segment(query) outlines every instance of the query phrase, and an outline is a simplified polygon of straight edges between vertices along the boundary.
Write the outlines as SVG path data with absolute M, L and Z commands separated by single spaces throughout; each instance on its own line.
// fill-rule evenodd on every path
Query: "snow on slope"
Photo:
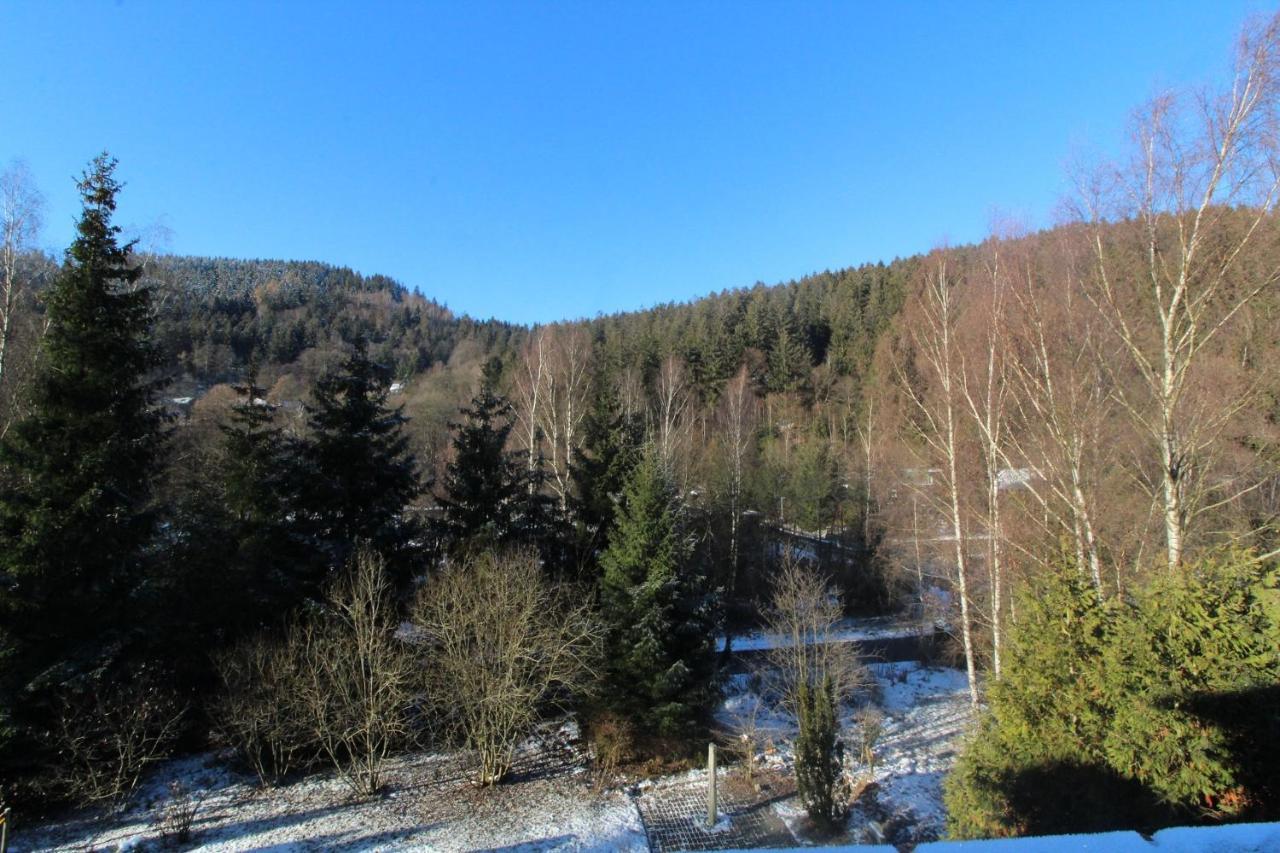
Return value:
M 912 841 L 938 839 L 944 833 L 946 816 L 942 801 L 942 780 L 954 763 L 961 739 L 975 719 L 969 701 L 965 673 L 950 668 L 926 668 L 915 662 L 875 664 L 873 670 L 881 687 L 883 708 L 885 715 L 883 733 L 876 749 L 878 760 L 873 777 L 879 786 L 876 798 L 889 815 L 910 826 Z

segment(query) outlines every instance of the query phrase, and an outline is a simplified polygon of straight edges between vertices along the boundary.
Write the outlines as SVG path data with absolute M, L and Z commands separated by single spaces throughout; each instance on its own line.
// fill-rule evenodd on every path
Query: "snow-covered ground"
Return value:
M 871 664 L 879 698 L 865 707 L 882 713 L 882 731 L 874 749 L 875 761 L 873 769 L 853 765 L 853 774 L 875 784 L 873 791 L 852 810 L 848 826 L 850 842 L 859 843 L 879 842 L 912 843 L 940 838 L 945 828 L 945 812 L 942 801 L 942 779 L 954 762 L 961 738 L 974 720 L 964 673 L 954 669 L 925 667 L 916 662 Z M 739 675 L 730 683 L 729 694 L 716 720 L 727 730 L 740 729 L 744 721 L 753 720 L 765 747 L 760 759 L 763 767 L 790 770 L 793 765 L 794 719 L 763 701 L 750 688 L 751 676 Z M 794 828 L 803 823 L 803 809 L 794 798 L 774 804 L 781 818 Z M 856 710 L 845 715 L 843 741 L 851 747 L 860 742 Z
M 931 629 L 918 620 L 883 619 L 843 619 L 835 629 L 826 635 L 823 642 L 868 642 L 919 637 Z M 792 638 L 786 635 L 756 632 L 733 636 L 732 649 L 738 652 L 760 651 L 790 647 L 793 643 Z M 725 645 L 725 637 L 718 637 L 716 648 L 717 652 L 723 652 Z M 815 638 L 807 638 L 805 645 L 815 643 Z
M 877 800 L 885 815 L 880 824 L 895 823 L 915 841 L 940 838 L 945 828 L 945 811 L 942 804 L 942 779 L 954 763 L 961 738 L 975 720 L 969 698 L 965 673 L 951 668 L 926 668 L 915 662 L 878 664 L 872 666 L 882 693 L 881 704 L 884 715 L 883 732 L 876 749 L 877 761 L 873 776 L 878 786 Z M 900 843 L 891 831 L 891 841 Z M 852 820 L 857 821 L 859 816 L 856 809 Z M 878 840 L 873 834 L 866 841 Z
M 386 795 L 370 800 L 355 800 L 340 779 L 324 772 L 273 790 L 258 790 L 251 778 L 230 771 L 220 756 L 208 754 L 168 762 L 151 775 L 125 812 L 112 816 L 85 811 L 25 832 L 18 814 L 12 851 L 142 849 L 159 845 L 157 819 L 171 799 L 170 783 L 177 780 L 204 799 L 195 822 L 194 847 L 208 851 L 403 850 L 601 851 L 649 849 L 636 800 L 700 779 L 706 772 L 697 770 L 638 786 L 596 794 L 571 727 L 549 728 L 540 742 L 529 742 L 512 783 L 481 791 L 468 784 L 463 755 L 415 753 L 390 762 Z M 971 719 L 963 673 L 900 663 L 872 665 L 885 722 L 876 753 L 874 802 L 856 808 L 850 822 L 849 841 L 934 839 L 942 832 L 941 778 L 953 762 L 958 739 Z M 784 776 L 793 763 L 794 721 L 760 702 L 747 676 L 734 676 L 717 720 L 725 729 L 757 707 L 756 721 L 772 733 L 761 764 Z M 803 837 L 802 809 L 794 797 L 782 797 L 768 805 L 793 833 Z M 853 716 L 846 719 L 846 742 L 857 742 Z
M 488 849 L 525 853 L 548 851 L 643 851 L 648 849 L 637 808 L 626 792 L 593 793 L 583 764 L 567 752 L 522 769 L 528 779 L 483 791 L 470 786 L 459 756 L 416 754 L 391 761 L 386 794 L 370 800 L 354 800 L 343 782 L 330 774 L 319 774 L 277 789 L 259 790 L 250 778 L 230 772 L 212 753 L 170 762 L 149 778 L 127 812 L 113 817 L 87 812 L 24 833 L 19 831 L 10 846 L 10 851 L 155 849 L 161 846 L 156 821 L 170 797 L 169 786 L 175 779 L 206 797 L 198 813 L 192 846 L 199 850 L 219 851 L 420 850 L 456 851 Z

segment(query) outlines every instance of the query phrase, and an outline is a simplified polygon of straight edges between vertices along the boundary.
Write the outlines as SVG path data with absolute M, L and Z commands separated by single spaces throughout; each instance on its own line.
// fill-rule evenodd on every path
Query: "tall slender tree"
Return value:
M 18 306 L 22 280 L 18 267 L 18 260 L 21 253 L 29 249 L 40 228 L 43 200 L 35 186 L 28 167 L 19 160 L 0 174 L 0 384 L 6 379 L 5 367 L 11 338 L 15 326 L 13 320 Z
M 116 160 L 104 153 L 93 160 L 77 185 L 84 203 L 76 235 L 47 299 L 48 330 L 43 341 L 42 369 L 32 389 L 32 413 L 13 427 L 0 446 L 0 463 L 5 473 L 0 491 L 0 708 L 11 709 L 19 736 L 29 736 L 46 720 L 52 697 L 66 684 L 105 670 L 138 635 L 133 629 L 144 572 L 144 548 L 154 533 L 155 517 L 149 506 L 156 454 L 162 439 L 162 415 L 153 405 L 155 383 L 147 377 L 157 360 L 149 339 L 150 293 L 135 286 L 139 273 L 131 258 L 131 242 L 121 245 L 112 220 L 121 184 L 115 178 Z

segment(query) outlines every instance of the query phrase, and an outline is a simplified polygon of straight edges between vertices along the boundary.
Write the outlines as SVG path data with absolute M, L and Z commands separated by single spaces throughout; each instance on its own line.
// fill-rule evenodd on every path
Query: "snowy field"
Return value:
M 595 794 L 574 725 L 550 727 L 524 750 L 511 783 L 480 791 L 467 782 L 463 755 L 407 755 L 391 762 L 386 795 L 370 800 L 354 800 L 340 779 L 323 773 L 274 790 L 259 790 L 250 778 L 232 772 L 212 753 L 169 762 L 152 774 L 127 809 L 116 816 L 82 812 L 15 836 L 11 851 L 160 849 L 157 819 L 170 799 L 169 786 L 175 779 L 204 797 L 196 819 L 192 848 L 212 851 L 397 850 L 606 851 L 649 850 L 638 800 L 705 780 L 705 771 L 695 771 Z M 900 662 L 874 665 L 884 718 L 872 790 L 851 817 L 847 842 L 932 840 L 942 832 L 941 779 L 954 760 L 958 740 L 971 721 L 963 673 Z M 788 774 L 792 760 L 793 722 L 781 715 L 760 715 L 774 733 L 761 761 L 777 775 Z M 758 700 L 744 676 L 736 676 L 717 718 L 724 726 Z M 768 803 L 799 843 L 805 840 L 801 807 L 792 795 Z M 846 740 L 856 740 L 851 727 Z

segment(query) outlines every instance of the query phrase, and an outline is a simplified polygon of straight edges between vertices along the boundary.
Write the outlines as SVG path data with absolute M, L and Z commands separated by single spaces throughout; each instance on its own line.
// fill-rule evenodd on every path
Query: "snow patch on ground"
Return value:
M 874 808 L 856 806 L 847 825 L 851 839 L 864 843 L 880 841 L 884 826 L 891 826 L 888 840 L 894 843 L 916 843 L 940 838 L 944 833 L 946 816 L 942 798 L 942 780 L 953 765 L 962 739 L 975 719 L 969 699 L 965 673 L 953 669 L 924 666 L 916 662 L 870 664 L 883 712 L 881 735 L 873 750 L 876 758 L 874 769 L 853 765 L 854 774 L 875 783 Z M 726 684 L 726 697 L 716 721 L 731 732 L 753 716 L 763 746 L 757 761 L 763 768 L 790 770 L 794 767 L 795 719 L 762 699 L 752 689 L 752 677 L 739 674 Z M 795 797 L 774 804 L 773 809 L 793 833 L 801 832 L 806 814 Z M 851 709 L 842 720 L 842 739 L 851 751 L 861 741 L 856 709 Z
M 881 688 L 884 717 L 882 733 L 874 751 L 877 759 L 873 777 L 878 786 L 877 800 L 891 818 L 909 824 L 913 842 L 940 838 L 944 834 L 946 815 L 942 800 L 942 780 L 955 762 L 961 739 L 975 721 L 964 673 L 953 669 L 925 667 L 915 662 L 873 664 L 872 670 Z
M 923 636 L 929 630 L 918 621 L 904 621 L 893 619 L 846 619 L 841 621 L 835 629 L 823 637 L 822 641 L 839 643 L 902 639 Z M 794 643 L 790 636 L 759 632 L 751 632 L 733 637 L 732 647 L 735 652 L 749 652 L 791 647 Z M 725 647 L 725 637 L 717 637 L 716 652 L 723 652 Z M 811 645 L 820 640 L 814 637 L 807 637 L 802 645 Z
M 87 811 L 13 837 L 10 851 L 119 850 L 150 848 L 161 841 L 153 822 L 169 798 L 169 783 L 176 779 L 206 797 L 196 819 L 194 845 L 206 851 L 426 850 L 447 851 L 490 849 L 509 851 L 642 851 L 648 849 L 638 812 L 626 793 L 592 794 L 587 777 L 572 760 L 528 773 L 528 777 L 490 790 L 476 790 L 467 779 L 462 755 L 405 755 L 389 762 L 387 791 L 373 799 L 354 799 L 341 779 L 332 774 L 318 774 L 277 789 L 259 790 L 250 778 L 223 769 L 223 757 L 207 754 L 169 762 L 151 776 L 129 809 L 113 818 Z

